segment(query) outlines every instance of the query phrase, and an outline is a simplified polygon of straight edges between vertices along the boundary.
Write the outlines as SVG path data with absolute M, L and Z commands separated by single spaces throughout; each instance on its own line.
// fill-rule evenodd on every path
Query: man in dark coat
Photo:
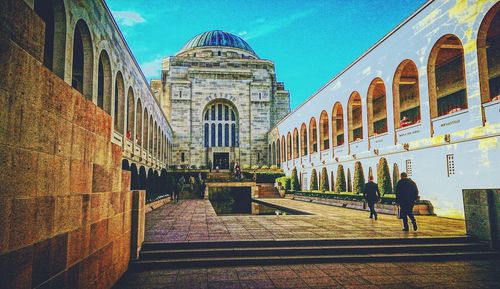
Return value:
M 378 186 L 377 184 L 373 182 L 373 175 L 372 177 L 370 174 L 368 183 L 365 184 L 364 191 L 364 196 L 367 203 L 370 209 L 370 218 L 375 218 L 373 219 L 377 220 L 377 214 L 374 207 L 376 202 L 380 199 L 380 194 L 378 190 Z
M 403 231 L 409 231 L 408 222 L 409 217 L 412 223 L 414 231 L 417 231 L 417 225 L 416 220 L 413 214 L 413 210 L 414 204 L 418 197 L 418 190 L 417 186 L 414 181 L 407 177 L 407 175 L 404 171 L 401 175 L 401 178 L 396 185 L 395 192 L 396 190 L 396 198 L 397 202 L 400 206 L 400 213 L 403 223 Z

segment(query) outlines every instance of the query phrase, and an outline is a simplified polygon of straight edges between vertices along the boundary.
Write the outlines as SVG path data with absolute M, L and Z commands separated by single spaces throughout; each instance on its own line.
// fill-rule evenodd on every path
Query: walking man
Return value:
M 364 191 L 364 196 L 367 203 L 370 209 L 370 218 L 375 218 L 373 219 L 377 220 L 377 213 L 375 210 L 375 203 L 380 199 L 380 195 L 377 184 L 373 182 L 373 176 L 371 175 L 370 174 L 368 183 L 365 184 Z
M 417 186 L 414 181 L 409 178 L 405 172 L 401 173 L 401 178 L 396 185 L 395 192 L 396 190 L 396 198 L 397 202 L 400 206 L 400 214 L 403 221 L 403 231 L 409 231 L 408 222 L 408 218 L 410 219 L 413 225 L 414 231 L 417 231 L 417 225 L 416 220 L 413 214 L 413 210 L 414 204 L 418 197 L 418 190 Z

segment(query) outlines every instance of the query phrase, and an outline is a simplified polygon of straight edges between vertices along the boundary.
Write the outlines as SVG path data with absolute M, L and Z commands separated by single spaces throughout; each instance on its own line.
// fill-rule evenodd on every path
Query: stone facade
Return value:
M 229 162 L 239 162 L 243 165 L 262 165 L 267 163 L 267 133 L 272 126 L 289 112 L 289 95 L 282 83 L 277 83 L 274 65 L 271 61 L 259 59 L 253 54 L 236 47 L 195 47 L 197 48 L 182 51 L 175 56 L 164 58 L 162 72 L 162 80 L 163 88 L 160 94 L 160 102 L 175 133 L 173 153 L 173 164 L 203 166 L 216 165 L 212 154 L 219 152 L 229 153 L 230 158 Z M 238 139 L 238 145 L 220 146 L 204 145 L 204 113 L 211 104 L 222 103 L 230 107 L 236 112 L 237 118 L 236 123 Z

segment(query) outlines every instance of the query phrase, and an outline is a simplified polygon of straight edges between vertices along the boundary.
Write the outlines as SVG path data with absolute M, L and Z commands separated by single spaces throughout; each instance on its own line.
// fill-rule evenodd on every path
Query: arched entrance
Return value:
M 206 163 L 208 167 L 215 169 L 229 169 L 232 164 L 239 161 L 239 124 L 238 112 L 236 108 L 230 101 L 224 100 L 216 100 L 206 105 L 202 115 L 203 119 L 204 145 L 206 149 Z

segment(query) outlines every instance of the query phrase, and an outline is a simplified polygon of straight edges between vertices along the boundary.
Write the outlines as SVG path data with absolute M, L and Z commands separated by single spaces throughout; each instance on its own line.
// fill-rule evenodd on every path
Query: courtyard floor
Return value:
M 334 263 L 272 266 L 242 266 L 217 268 L 171 269 L 136 272 L 127 272 L 116 285 L 115 289 L 187 288 L 191 289 L 202 288 L 224 289 L 231 288 L 416 288 L 500 288 L 500 260 L 479 261 L 413 262 Z M 369 219 L 367 212 L 285 199 L 260 199 L 269 203 L 311 213 L 313 215 L 259 216 L 248 215 L 230 216 L 217 216 L 209 201 L 203 200 L 182 200 L 178 204 L 170 203 L 146 215 L 146 242 L 175 242 L 219 240 L 338 238 L 363 238 L 457 236 L 465 234 L 464 221 L 428 216 L 417 216 L 419 231 L 407 233 L 401 231 L 401 221 L 394 216 L 380 214 L 377 221 Z
M 294 209 L 311 213 L 313 215 L 288 215 L 284 216 L 268 215 L 260 215 L 217 216 L 209 200 L 181 200 L 178 204 L 170 203 L 146 215 L 145 242 L 176 242 L 218 240 L 281 239 L 354 238 L 420 237 L 441 236 L 460 236 L 465 234 L 465 225 L 463 220 L 459 220 L 429 216 L 416 216 L 419 227 L 418 232 L 401 232 L 402 224 L 394 215 L 388 215 L 380 214 L 377 221 L 368 218 L 369 212 L 285 199 L 260 199 L 267 202 Z
M 500 273 L 500 260 L 491 261 L 430 262 L 394 263 L 353 263 L 289 265 L 221 268 L 206 268 L 171 270 L 162 270 L 132 273 L 127 273 L 114 288 L 119 289 L 141 289 L 166 288 L 184 289 L 211 288 L 215 289 L 242 288 L 253 288 L 257 289 L 274 288 L 347 288 L 365 289 L 388 288 L 456 288 L 500 288 L 500 281 L 498 277 Z

